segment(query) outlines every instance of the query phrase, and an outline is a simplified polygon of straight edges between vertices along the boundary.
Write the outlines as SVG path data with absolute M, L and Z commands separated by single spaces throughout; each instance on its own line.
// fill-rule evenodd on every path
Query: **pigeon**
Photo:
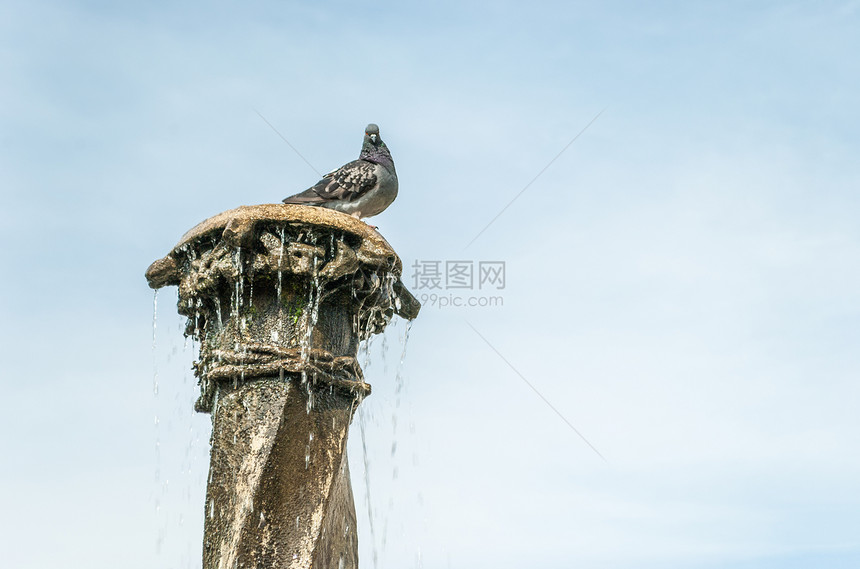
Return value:
M 370 124 L 366 127 L 363 144 L 359 158 L 327 174 L 311 188 L 282 200 L 286 204 L 297 204 L 323 207 L 349 214 L 360 219 L 377 215 L 387 208 L 396 198 L 398 191 L 398 182 L 393 160 L 387 147 L 380 137 L 379 128 L 376 124 Z

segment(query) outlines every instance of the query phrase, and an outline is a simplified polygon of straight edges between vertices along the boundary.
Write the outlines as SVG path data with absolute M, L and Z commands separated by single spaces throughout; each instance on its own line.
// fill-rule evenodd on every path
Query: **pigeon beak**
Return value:
M 371 134 L 370 137 L 371 141 L 375 144 L 377 141 L 377 135 L 375 134 Z

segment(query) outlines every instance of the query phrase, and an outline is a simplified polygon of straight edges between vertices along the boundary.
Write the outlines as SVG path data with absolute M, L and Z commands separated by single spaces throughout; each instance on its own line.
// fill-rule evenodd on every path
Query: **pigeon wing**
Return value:
M 328 174 L 319 182 L 311 188 L 325 200 L 351 201 L 359 197 L 377 184 L 376 164 L 362 160 L 355 160 Z
M 355 160 L 326 175 L 316 184 L 307 190 L 301 193 L 283 200 L 284 203 L 309 204 L 316 204 L 334 201 L 353 201 L 377 185 L 376 165 L 370 162 L 362 160 Z

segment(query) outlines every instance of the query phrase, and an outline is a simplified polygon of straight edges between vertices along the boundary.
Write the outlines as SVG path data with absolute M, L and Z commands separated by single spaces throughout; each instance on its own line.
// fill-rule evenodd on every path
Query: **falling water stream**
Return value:
M 373 395 L 365 400 L 358 409 L 359 440 L 351 443 L 350 455 L 361 454 L 362 472 L 353 471 L 353 478 L 361 476 L 363 483 L 355 486 L 357 503 L 364 503 L 363 516 L 359 516 L 359 526 L 365 529 L 367 533 L 360 533 L 359 545 L 365 559 L 369 557 L 374 569 L 386 566 L 388 536 L 392 519 L 396 519 L 395 496 L 404 493 L 404 488 L 398 488 L 400 473 L 408 465 L 404 462 L 405 456 L 397 450 L 411 446 L 404 437 L 414 434 L 414 424 L 403 414 L 409 411 L 402 405 L 406 396 L 406 352 L 412 323 L 396 317 L 377 341 L 374 336 L 360 344 L 359 356 L 365 376 L 374 389 Z M 405 423 L 410 423 L 409 432 L 405 433 L 398 427 Z M 390 370 L 387 363 L 397 361 L 396 369 Z M 400 506 L 412 507 L 401 502 Z
M 204 504 L 209 447 L 210 417 L 193 411 L 193 404 L 198 394 L 197 382 L 192 380 L 191 364 L 198 350 L 192 339 L 183 337 L 186 323 L 185 318 L 175 313 L 158 314 L 158 301 L 164 297 L 153 300 L 153 381 L 152 385 L 153 427 L 155 458 L 152 495 L 155 524 L 155 553 L 159 566 L 194 569 L 200 567 L 199 545 L 203 526 L 203 518 L 211 505 Z M 178 381 L 159 382 L 160 376 L 174 378 Z
M 160 439 L 160 434 L 158 408 L 158 378 L 157 339 L 157 310 L 158 290 L 154 290 L 153 299 L 152 340 L 152 352 L 153 374 L 152 390 L 153 394 L 155 411 L 154 416 L 154 441 L 155 464 L 154 480 L 156 491 L 154 497 L 154 507 L 156 519 L 160 516 L 161 498 L 159 491 L 161 474 Z M 160 526 L 156 538 L 156 554 L 160 554 L 163 538 L 163 531 Z

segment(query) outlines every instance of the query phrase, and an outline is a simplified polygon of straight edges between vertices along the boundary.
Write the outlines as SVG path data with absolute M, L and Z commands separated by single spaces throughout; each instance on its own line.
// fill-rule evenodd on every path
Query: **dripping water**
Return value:
M 159 490 L 161 483 L 161 459 L 159 418 L 158 383 L 157 338 L 157 310 L 158 290 L 156 289 L 153 296 L 152 339 L 153 378 L 152 383 L 153 403 L 155 412 L 153 425 L 155 440 L 154 445 L 155 463 L 154 480 L 156 491 L 154 499 L 154 513 L 159 527 L 156 539 L 155 547 L 157 556 L 161 554 L 164 532 L 160 524 L 161 504 L 161 496 Z
M 374 560 L 374 568 L 384 564 L 387 556 L 389 525 L 394 522 L 395 489 L 399 484 L 403 451 L 402 439 L 405 435 L 403 418 L 406 389 L 405 363 L 412 325 L 411 321 L 395 318 L 381 334 L 381 340 L 375 340 L 372 326 L 366 327 L 363 340 L 359 346 L 358 358 L 367 378 L 377 388 L 394 384 L 391 404 L 385 406 L 385 413 L 391 422 L 382 422 L 392 430 L 380 431 L 373 414 L 382 410 L 373 406 L 376 401 L 366 401 L 358 409 L 360 440 L 361 463 L 364 468 L 363 498 L 369 536 L 365 543 L 369 543 L 368 552 Z M 376 482 L 384 471 L 390 477 L 379 487 Z M 383 449 L 380 463 L 369 455 Z M 380 504 L 380 487 L 387 496 L 384 504 Z M 379 366 L 378 361 L 391 364 L 388 369 L 385 365 Z M 390 447 L 383 451 L 390 436 Z M 411 433 L 414 426 L 408 421 Z M 406 546 L 399 539 L 398 546 Z M 385 463 L 390 460 L 390 467 Z
M 392 417 L 392 437 L 391 458 L 395 458 L 397 446 L 397 431 L 398 415 L 400 408 L 404 383 L 404 376 L 403 372 L 408 340 L 412 325 L 412 321 L 407 321 L 402 341 L 402 347 L 395 375 L 395 398 L 394 411 Z M 397 476 L 397 468 L 395 464 L 392 476 L 392 480 L 396 480 Z
M 221 301 L 219 296 L 215 295 L 214 299 L 215 303 L 217 318 L 217 323 L 219 331 L 223 324 L 223 318 Z
M 314 392 L 311 384 L 308 380 L 308 374 L 307 370 L 310 359 L 313 339 L 313 332 L 318 321 L 321 292 L 321 285 L 318 270 L 318 258 L 314 254 L 311 267 L 312 275 L 312 284 L 309 291 L 308 304 L 305 311 L 305 316 L 304 320 L 305 326 L 304 334 L 301 340 L 301 351 L 300 355 L 302 383 L 307 391 L 307 403 L 306 410 L 309 415 L 314 406 Z
M 283 276 L 283 262 L 285 246 L 285 227 L 280 227 L 280 248 L 278 266 L 277 301 L 279 309 L 282 309 L 281 299 Z
M 193 535 L 197 523 L 202 524 L 203 519 L 191 513 L 197 510 L 197 499 L 205 486 L 206 468 L 198 469 L 200 432 L 195 425 L 199 418 L 192 408 L 197 389 L 196 382 L 191 381 L 190 351 L 196 348 L 195 336 L 202 336 L 200 316 L 203 309 L 199 299 L 176 299 L 177 303 L 193 322 L 186 322 L 186 317 L 175 315 L 176 321 L 157 312 L 159 301 L 165 305 L 164 290 L 153 297 L 152 338 L 153 361 L 152 394 L 152 423 L 154 459 L 151 497 L 155 524 L 153 540 L 155 554 L 171 566 L 191 567 L 195 556 L 192 552 L 193 539 L 184 539 Z M 166 377 L 176 377 L 182 381 L 159 383 L 162 373 Z M 177 429 L 181 432 L 181 436 L 176 436 Z
M 156 289 L 153 296 L 153 307 L 152 330 L 152 345 L 153 367 L 153 391 L 154 395 L 158 396 L 158 369 L 156 359 L 157 337 L 157 304 L 158 290 Z
M 367 448 L 366 425 L 366 413 L 363 407 L 360 407 L 358 412 L 359 418 L 360 436 L 362 452 L 362 459 L 364 470 L 365 494 L 365 503 L 367 512 L 374 567 L 378 567 L 378 554 L 374 526 L 374 517 L 371 497 L 369 456 Z
M 247 355 L 247 342 L 242 341 L 247 328 L 246 317 L 242 311 L 244 296 L 244 278 L 241 247 L 237 246 L 233 260 L 237 272 L 237 276 L 234 288 L 234 296 L 232 310 L 236 324 L 236 352 L 241 348 L 244 362 Z M 245 369 L 246 365 L 240 365 L 240 378 L 233 377 L 233 388 L 237 389 L 239 379 L 244 383 Z
M 277 273 L 277 289 L 276 293 L 277 309 L 277 326 L 273 327 L 271 334 L 271 339 L 277 345 L 282 334 L 290 335 L 285 329 L 284 314 L 284 306 L 282 298 L 283 282 L 283 262 L 286 243 L 286 237 L 285 226 L 281 226 L 279 231 L 280 241 L 280 246 Z M 279 379 L 283 382 L 285 378 L 284 370 L 281 366 L 279 369 Z

